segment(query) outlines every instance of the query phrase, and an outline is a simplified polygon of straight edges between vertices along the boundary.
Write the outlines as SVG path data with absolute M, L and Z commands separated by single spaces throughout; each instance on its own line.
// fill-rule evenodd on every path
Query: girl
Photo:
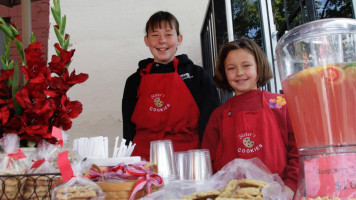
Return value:
M 172 140 L 174 151 L 183 151 L 200 148 L 200 142 L 207 122 L 211 113 L 219 104 L 219 99 L 217 91 L 212 81 L 204 69 L 196 65 L 185 55 L 175 56 L 177 48 L 181 43 L 183 38 L 179 30 L 179 24 L 177 20 L 171 13 L 161 11 L 152 15 L 146 24 L 146 35 L 144 39 L 146 45 L 151 51 L 153 58 L 146 59 L 139 62 L 139 67 L 137 71 L 127 79 L 124 91 L 122 105 L 124 129 L 123 130 L 123 135 L 126 140 L 137 144 L 132 155 L 141 156 L 144 160 L 149 160 L 150 142 L 156 140 L 168 139 Z
M 216 68 L 216 73 L 214 79 L 217 87 L 230 92 L 234 92 L 235 96 L 231 98 L 224 104 L 217 108 L 212 114 L 207 125 L 202 143 L 202 147 L 210 150 L 214 170 L 218 171 L 227 163 L 236 158 L 243 158 L 247 159 L 257 157 L 262 160 L 272 173 L 278 173 L 283 180 L 289 192 L 293 195 L 296 188 L 299 171 L 299 157 L 292 128 L 288 114 L 285 99 L 282 95 L 259 90 L 258 88 L 265 85 L 272 77 L 272 73 L 267 59 L 264 53 L 256 43 L 248 39 L 243 39 L 223 45 L 221 50 Z

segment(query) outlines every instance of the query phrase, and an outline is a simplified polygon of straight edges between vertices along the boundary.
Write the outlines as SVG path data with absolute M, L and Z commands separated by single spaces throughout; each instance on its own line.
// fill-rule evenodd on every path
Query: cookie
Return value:
M 191 194 L 193 195 L 184 196 L 180 199 L 184 199 L 199 200 L 204 200 L 209 198 L 213 198 L 213 199 L 220 195 L 220 192 L 216 190 L 208 190 L 210 191 L 198 192 Z
M 245 188 L 241 188 L 236 191 L 237 196 L 239 194 L 243 194 L 241 195 L 245 194 L 249 195 L 254 196 L 262 195 L 261 190 L 260 188 L 250 187 L 243 187 Z
M 241 187 L 258 187 L 262 188 L 268 184 L 269 183 L 259 180 L 247 179 L 243 179 L 239 181 L 238 184 Z
M 224 188 L 224 189 L 218 197 L 222 198 L 226 198 L 231 197 L 233 193 L 236 189 L 238 185 L 238 180 L 234 179 L 230 181 L 229 182 Z

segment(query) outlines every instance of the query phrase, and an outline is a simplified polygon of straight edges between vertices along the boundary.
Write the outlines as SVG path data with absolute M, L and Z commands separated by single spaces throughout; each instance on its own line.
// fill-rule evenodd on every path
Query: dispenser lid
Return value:
M 316 20 L 299 26 L 294 28 L 288 32 L 284 35 L 282 37 L 279 41 L 276 47 L 276 50 L 280 49 L 289 44 L 297 41 L 301 41 L 308 38 L 331 35 L 356 33 L 356 20 L 349 18 L 327 18 L 329 19 Z

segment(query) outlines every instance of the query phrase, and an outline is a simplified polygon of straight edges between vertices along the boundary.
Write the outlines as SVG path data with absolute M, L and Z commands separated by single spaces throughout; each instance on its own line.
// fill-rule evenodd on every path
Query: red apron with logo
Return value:
M 140 156 L 149 162 L 150 145 L 150 141 L 172 139 L 174 151 L 185 151 L 200 148 L 200 142 L 198 132 L 198 124 L 200 112 L 194 99 L 184 82 L 177 72 L 178 59 L 174 57 L 174 65 L 175 71 L 171 73 L 159 73 L 149 74 L 153 63 L 150 63 L 145 69 L 141 71 L 141 81 L 138 92 L 138 100 L 131 119 L 136 125 L 136 134 L 133 141 L 136 145 L 134 150 L 131 156 Z
M 230 108 L 231 105 L 234 101 L 234 99 L 228 102 L 228 107 L 224 110 L 223 117 L 223 125 L 220 136 L 221 138 L 218 145 L 214 167 L 218 171 L 229 162 L 236 158 L 240 158 L 247 159 L 257 157 L 269 168 L 272 173 L 278 173 L 282 178 L 286 164 L 286 147 L 284 143 L 274 115 L 266 100 L 263 91 L 261 97 L 263 108 L 255 111 L 241 111 L 233 113 Z

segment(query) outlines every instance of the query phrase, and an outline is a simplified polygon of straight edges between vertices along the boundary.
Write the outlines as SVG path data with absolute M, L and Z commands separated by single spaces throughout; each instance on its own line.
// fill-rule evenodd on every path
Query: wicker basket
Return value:
M 106 182 L 104 181 L 104 177 L 102 175 L 102 178 L 103 182 L 96 182 L 96 184 L 100 186 L 105 194 L 106 196 L 105 200 L 127 200 L 129 199 L 137 181 L 116 182 Z M 135 196 L 135 200 L 136 199 L 146 196 L 148 193 L 146 187 L 142 190 L 137 192 Z M 152 166 L 155 173 L 157 173 L 157 167 L 155 164 L 151 163 L 147 163 L 145 166 L 146 170 L 147 169 Z M 151 192 L 151 193 L 156 191 L 161 187 L 159 187 L 152 185 Z M 100 173 L 102 173 L 100 168 L 95 165 L 92 166 L 97 169 Z

